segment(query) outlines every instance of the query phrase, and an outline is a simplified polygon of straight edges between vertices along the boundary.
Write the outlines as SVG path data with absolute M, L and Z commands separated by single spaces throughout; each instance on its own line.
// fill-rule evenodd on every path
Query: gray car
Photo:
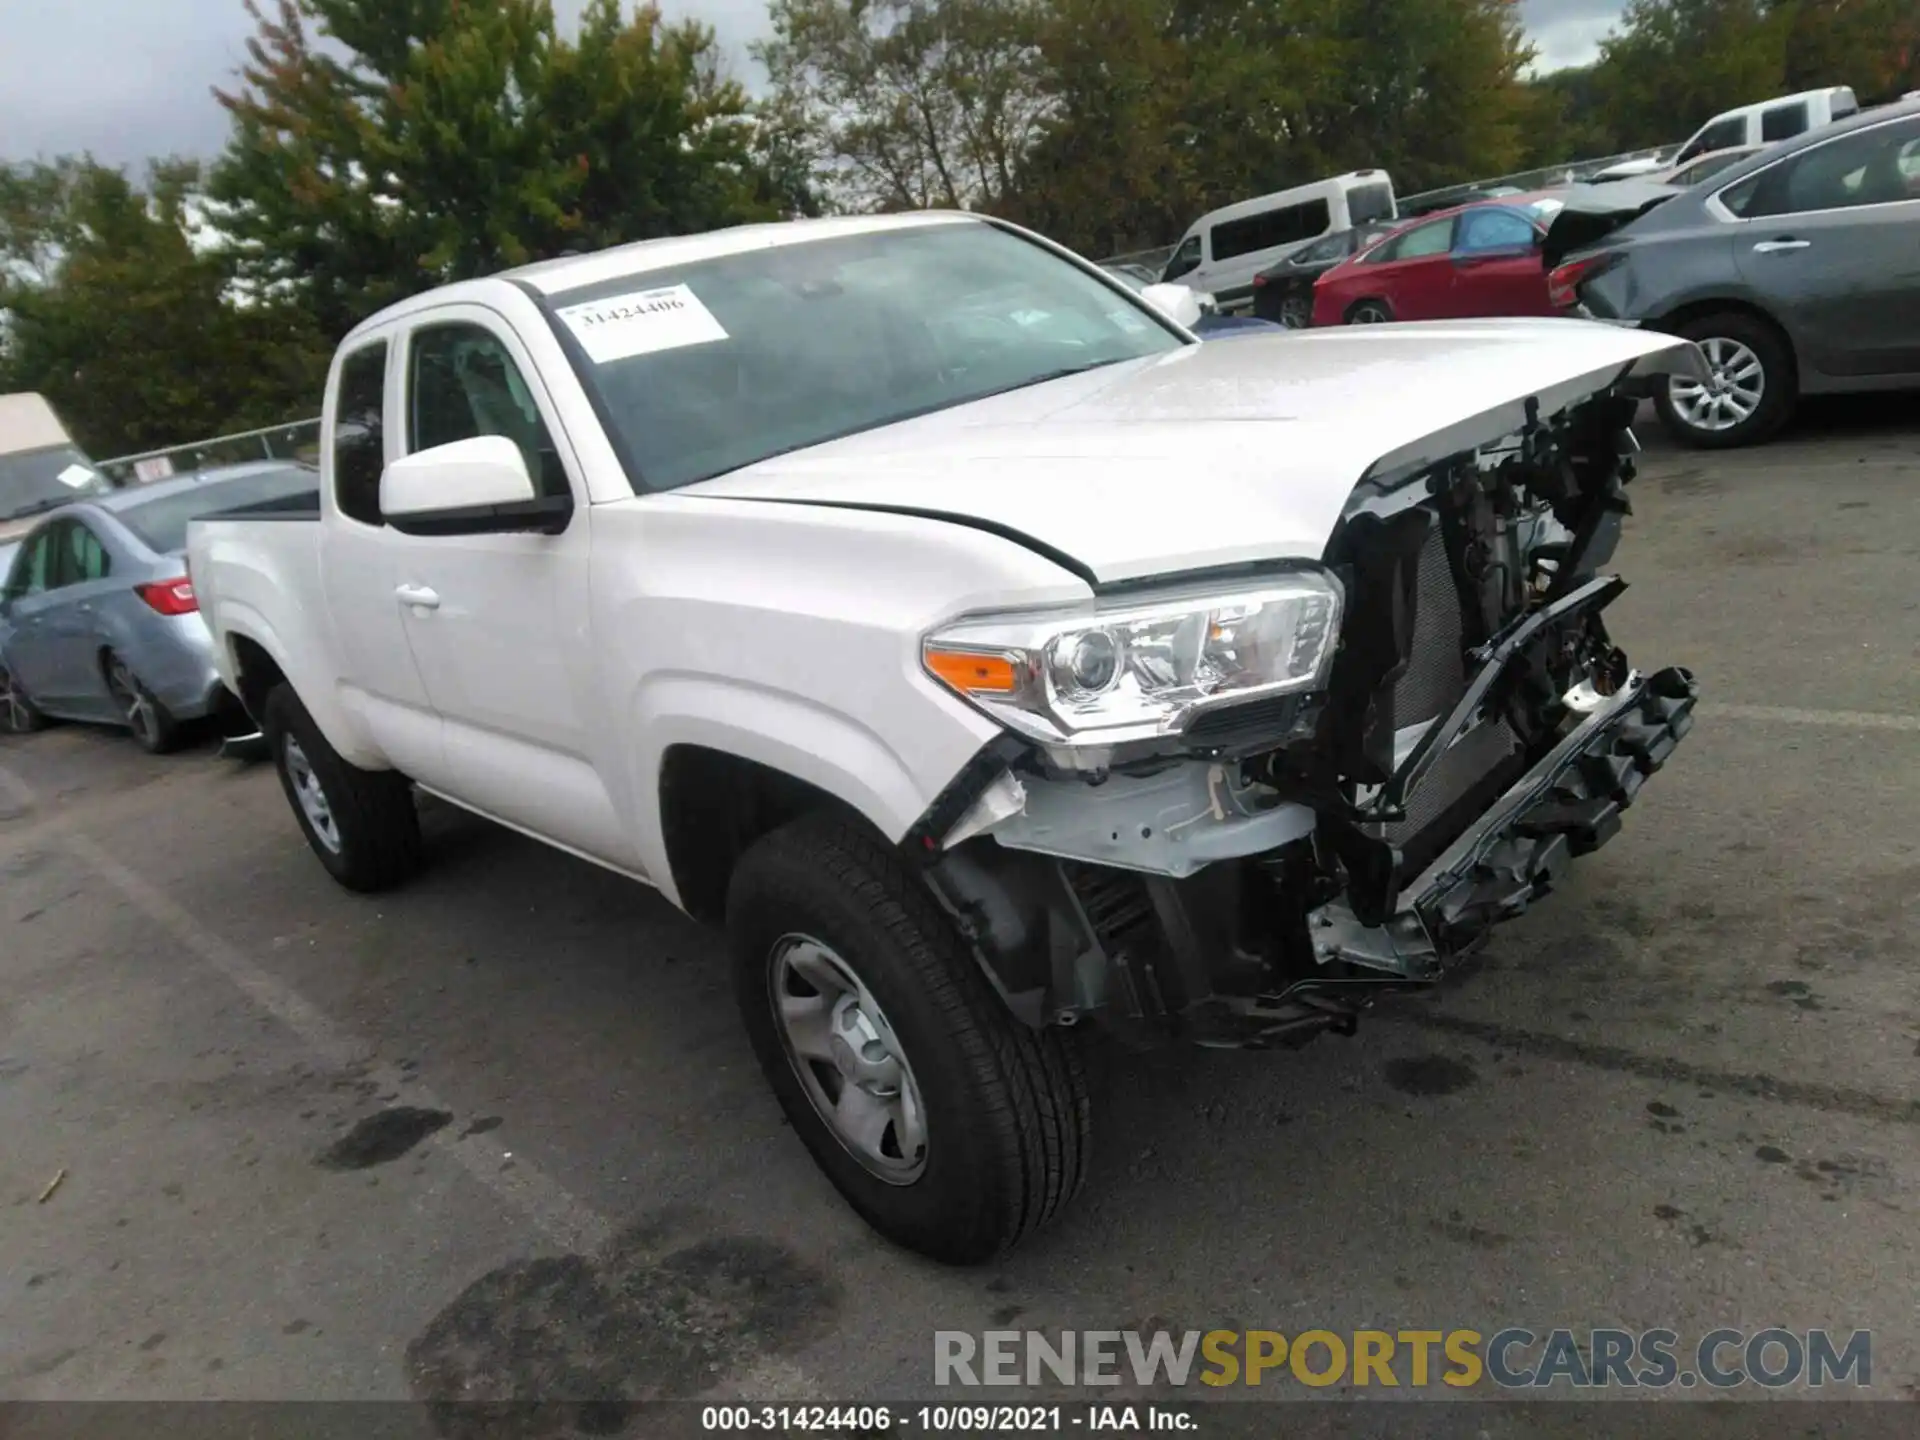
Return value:
M 1552 287 L 1596 318 L 1637 324 L 1689 337 L 1699 344 L 1711 369 L 1708 380 L 1672 378 L 1654 392 L 1661 419 L 1679 441 L 1699 447 L 1728 448 L 1762 440 L 1787 421 L 1800 395 L 1920 387 L 1920 104 L 1907 102 L 1876 109 L 1773 146 L 1638 214 L 1594 244 L 1583 244 L 1553 269 Z
M 208 716 L 230 702 L 215 672 L 211 640 L 197 605 L 184 560 L 188 522 L 193 518 L 232 510 L 318 509 L 316 472 L 282 461 L 226 467 L 92 498 L 51 512 L 15 544 L 0 595 L 0 732 L 25 733 L 52 717 L 120 724 L 148 751 L 160 753 L 176 744 L 181 723 Z

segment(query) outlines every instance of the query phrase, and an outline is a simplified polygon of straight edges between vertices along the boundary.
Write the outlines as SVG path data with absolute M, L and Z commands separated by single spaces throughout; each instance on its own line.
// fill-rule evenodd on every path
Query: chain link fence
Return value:
M 115 486 L 125 487 L 215 467 L 265 459 L 281 459 L 316 465 L 318 457 L 320 422 L 318 417 L 94 462 Z

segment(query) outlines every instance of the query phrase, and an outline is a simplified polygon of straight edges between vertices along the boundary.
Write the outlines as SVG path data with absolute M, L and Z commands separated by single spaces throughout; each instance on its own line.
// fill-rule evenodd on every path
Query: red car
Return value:
M 1414 221 L 1321 275 L 1314 287 L 1314 326 L 1486 316 L 1551 316 L 1565 308 L 1552 302 L 1540 250 L 1543 235 L 1562 202 L 1554 195 L 1515 195 L 1477 202 Z

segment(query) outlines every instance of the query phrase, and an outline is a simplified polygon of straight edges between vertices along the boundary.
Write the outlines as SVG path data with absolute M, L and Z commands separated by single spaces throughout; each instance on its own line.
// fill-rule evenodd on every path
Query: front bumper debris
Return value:
M 1317 961 L 1328 966 L 1341 962 L 1414 980 L 1435 979 L 1448 960 L 1477 944 L 1493 924 L 1516 917 L 1553 887 L 1573 858 L 1587 854 L 1619 833 L 1621 813 L 1691 728 L 1698 687 L 1691 673 L 1676 666 L 1628 683 L 1516 783 L 1418 877 L 1402 890 L 1395 913 L 1383 925 L 1363 925 L 1342 900 L 1320 907 L 1308 917 Z M 1308 978 L 1293 989 L 1310 990 L 1323 983 Z

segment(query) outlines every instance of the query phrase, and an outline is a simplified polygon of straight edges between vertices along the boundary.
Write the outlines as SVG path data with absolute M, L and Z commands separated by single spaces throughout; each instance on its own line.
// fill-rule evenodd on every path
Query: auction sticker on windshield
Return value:
M 647 353 L 728 339 L 728 333 L 686 284 L 624 294 L 565 307 L 555 312 L 596 365 Z
M 55 478 L 70 488 L 78 489 L 85 486 L 95 478 L 94 471 L 84 466 L 73 463 L 59 472 Z

